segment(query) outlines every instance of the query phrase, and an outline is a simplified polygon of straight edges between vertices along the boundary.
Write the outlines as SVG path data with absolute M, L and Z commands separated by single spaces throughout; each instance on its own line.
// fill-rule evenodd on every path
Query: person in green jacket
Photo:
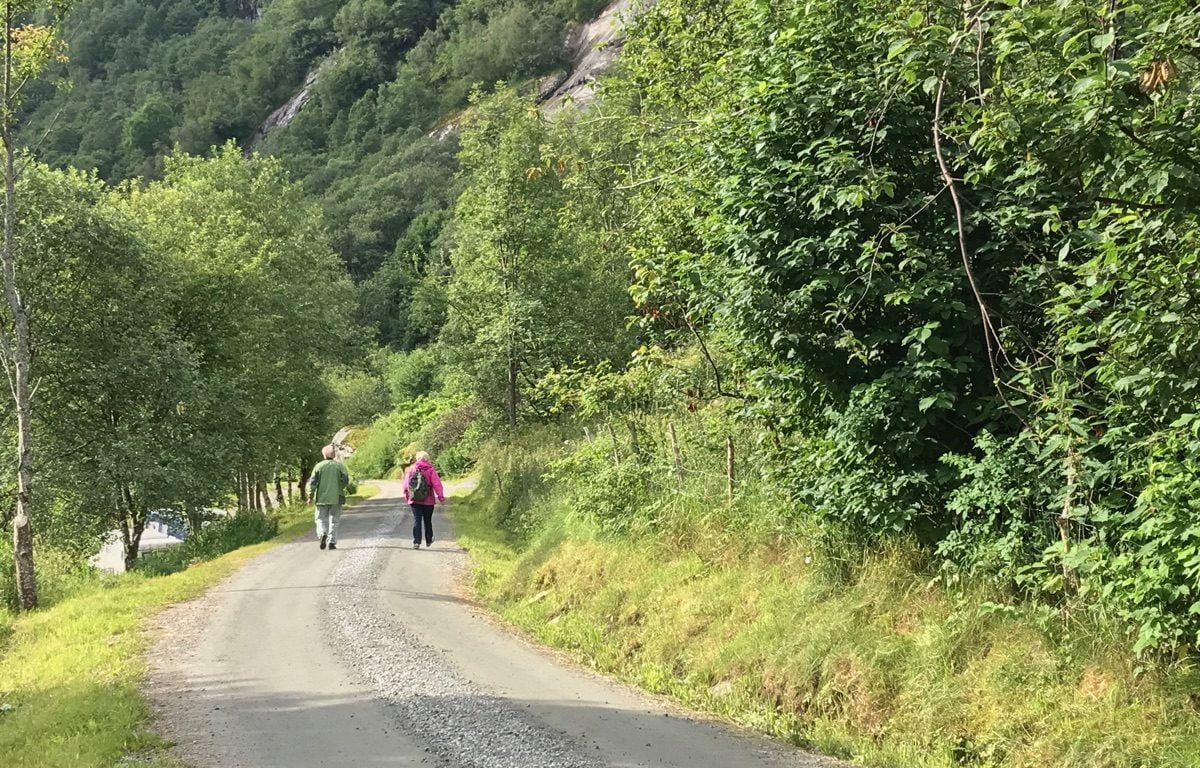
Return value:
M 333 445 L 327 445 L 322 450 L 323 460 L 314 467 L 309 482 L 310 497 L 315 507 L 315 523 L 320 549 L 336 550 L 336 531 L 345 497 L 344 493 L 349 481 L 349 476 L 342 463 L 334 459 L 335 449 Z

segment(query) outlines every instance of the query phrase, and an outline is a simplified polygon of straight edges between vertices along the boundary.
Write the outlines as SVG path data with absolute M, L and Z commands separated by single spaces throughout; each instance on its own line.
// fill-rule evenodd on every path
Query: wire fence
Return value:
M 698 477 L 720 487 L 730 502 L 738 493 L 741 456 L 737 443 L 746 443 L 745 436 L 735 436 L 735 432 L 716 429 L 709 423 L 690 423 L 681 419 L 650 419 L 643 417 L 616 424 L 609 422 L 584 427 L 584 438 L 593 446 L 607 448 L 612 464 L 618 467 L 627 461 L 637 461 L 640 465 L 652 464 L 681 489 Z

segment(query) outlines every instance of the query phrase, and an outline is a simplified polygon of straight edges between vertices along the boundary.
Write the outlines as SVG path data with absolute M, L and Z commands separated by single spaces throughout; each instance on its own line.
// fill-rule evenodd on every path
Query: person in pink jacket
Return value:
M 433 541 L 432 515 L 436 501 L 444 504 L 445 500 L 442 482 L 436 470 L 430 461 L 429 454 L 424 451 L 420 451 L 415 454 L 415 461 L 406 471 L 403 477 L 404 499 L 411 506 L 414 521 L 413 534 L 413 549 L 420 549 L 423 528 L 426 547 L 432 546 Z

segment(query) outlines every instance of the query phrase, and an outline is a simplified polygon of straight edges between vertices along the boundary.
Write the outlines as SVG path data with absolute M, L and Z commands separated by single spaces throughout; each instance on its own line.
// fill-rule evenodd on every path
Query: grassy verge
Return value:
M 248 546 L 167 576 L 149 576 L 136 572 L 91 583 L 52 607 L 8 621 L 7 638 L 0 638 L 0 763 L 7 768 L 78 768 L 135 763 L 148 766 L 177 766 L 160 738 L 147 729 L 148 709 L 138 689 L 146 672 L 143 655 L 147 639 L 141 630 L 145 620 L 163 607 L 193 597 L 230 574 L 254 556 L 302 532 L 312 524 L 309 508 L 294 506 L 281 516 L 278 535 L 270 541 Z M 349 503 L 372 496 L 379 489 L 363 485 Z
M 1149 669 L 1139 667 L 1127 652 L 1127 638 L 1113 637 L 1102 617 L 1064 619 L 991 603 L 967 590 L 951 594 L 932 583 L 915 549 L 900 545 L 861 556 L 851 564 L 832 562 L 801 540 L 749 547 L 722 535 L 694 536 L 685 547 L 654 540 L 629 541 L 593 533 L 548 494 L 533 534 L 516 544 L 497 524 L 497 492 L 488 484 L 454 509 L 458 531 L 473 560 L 475 585 L 481 597 L 505 618 L 544 643 L 566 650 L 587 665 L 742 725 L 869 766 L 916 768 L 1051 766 L 1058 768 L 1200 767 L 1200 716 L 1196 715 L 1200 678 L 1193 666 L 1180 663 Z

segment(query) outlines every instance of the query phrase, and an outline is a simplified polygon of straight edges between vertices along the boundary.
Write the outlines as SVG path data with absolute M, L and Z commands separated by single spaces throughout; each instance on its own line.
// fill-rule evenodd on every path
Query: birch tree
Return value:
M 3 98 L 0 104 L 0 134 L 4 155 L 4 186 L 3 241 L 0 247 L 0 278 L 3 284 L 4 303 L 9 315 L 0 331 L 0 352 L 15 412 L 17 431 L 17 490 L 13 529 L 18 604 L 23 611 L 37 607 L 37 583 L 34 565 L 32 507 L 35 464 L 32 425 L 36 387 L 33 371 L 30 313 L 20 288 L 21 265 L 16 240 L 20 217 L 17 182 L 20 171 L 18 143 L 19 112 L 23 90 L 53 62 L 63 60 L 64 55 L 54 27 L 24 23 L 24 18 L 39 7 L 31 2 L 0 2 L 4 23 L 3 60 Z

